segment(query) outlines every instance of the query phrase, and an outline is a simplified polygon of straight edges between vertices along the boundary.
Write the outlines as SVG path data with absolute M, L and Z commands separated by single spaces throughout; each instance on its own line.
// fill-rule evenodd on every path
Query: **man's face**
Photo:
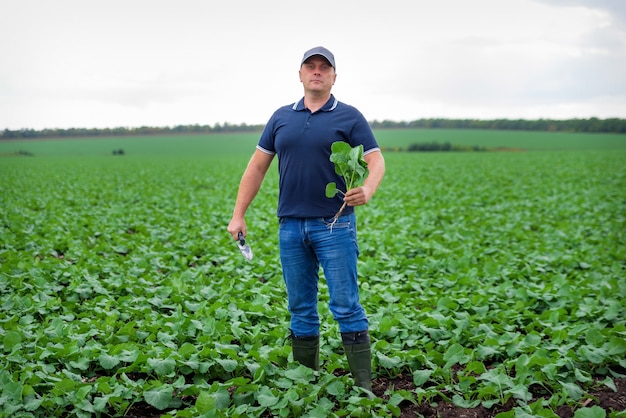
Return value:
M 330 92 L 332 86 L 335 82 L 336 76 L 334 69 L 324 57 L 318 55 L 314 55 L 308 59 L 303 63 L 299 72 L 300 80 L 303 84 L 306 91 L 317 92 Z

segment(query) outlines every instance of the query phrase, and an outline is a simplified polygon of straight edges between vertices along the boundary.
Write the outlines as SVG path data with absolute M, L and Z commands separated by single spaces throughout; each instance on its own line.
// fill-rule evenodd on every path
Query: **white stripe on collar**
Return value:
M 335 98 L 334 102 L 330 109 L 327 111 L 331 111 L 333 110 L 337 107 L 338 103 L 339 103 L 337 98 Z M 292 107 L 292 110 L 297 110 L 298 104 L 301 102 L 299 101 L 298 101 L 294 103 Z

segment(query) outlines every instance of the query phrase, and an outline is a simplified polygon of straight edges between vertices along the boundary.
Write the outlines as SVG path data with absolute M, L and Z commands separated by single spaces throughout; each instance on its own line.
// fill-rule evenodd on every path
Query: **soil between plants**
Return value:
M 441 399 L 436 399 L 431 402 L 417 405 L 407 402 L 400 405 L 401 411 L 401 418 L 417 417 L 430 418 L 492 418 L 499 413 L 512 410 L 516 405 L 512 400 L 503 405 L 497 405 L 490 409 L 480 406 L 473 408 L 459 408 L 450 402 L 446 402 Z M 617 392 L 605 386 L 590 392 L 588 396 L 580 400 L 577 406 L 559 406 L 555 412 L 560 418 L 572 418 L 577 408 L 599 406 L 605 410 L 608 418 L 610 412 L 626 410 L 626 378 L 614 379 Z M 394 378 L 375 378 L 372 383 L 372 391 L 380 398 L 387 399 L 386 391 L 392 387 L 396 390 L 406 390 L 411 391 L 415 389 L 411 376 L 401 376 Z M 139 402 L 132 407 L 125 417 L 130 418 L 158 418 L 167 411 L 160 411 L 143 402 Z
M 509 411 L 517 405 L 512 399 L 504 405 L 497 405 L 490 409 L 480 406 L 473 408 L 459 408 L 450 402 L 446 402 L 441 399 L 437 399 L 431 402 L 418 405 L 408 403 L 401 406 L 401 418 L 415 417 L 432 418 L 492 418 L 499 413 Z M 572 418 L 576 410 L 582 407 L 591 407 L 595 405 L 599 406 L 607 412 L 607 418 L 610 412 L 626 410 L 626 378 L 614 379 L 617 392 L 605 386 L 590 392 L 588 396 L 580 400 L 578 406 L 559 406 L 555 412 L 560 418 Z M 415 389 L 412 379 L 400 376 L 394 379 L 373 379 L 373 391 L 378 397 L 383 397 L 386 390 L 392 385 L 396 390 L 402 389 L 410 391 Z M 536 399 L 527 403 L 533 403 Z

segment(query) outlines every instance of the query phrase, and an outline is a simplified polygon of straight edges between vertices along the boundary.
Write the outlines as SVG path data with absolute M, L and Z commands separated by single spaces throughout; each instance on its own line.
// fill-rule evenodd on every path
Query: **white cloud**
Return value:
M 622 1 L 548 0 L 498 0 L 418 2 L 359 0 L 305 4 L 285 0 L 229 2 L 218 6 L 198 0 L 180 2 L 136 0 L 132 2 L 60 0 L 53 2 L 22 1 L 0 3 L 0 14 L 7 17 L 0 29 L 0 54 L 4 59 L 0 71 L 0 128 L 92 126 L 122 126 L 231 123 L 264 123 L 276 107 L 297 100 L 303 92 L 296 76 L 300 57 L 306 48 L 323 43 L 336 53 L 338 78 L 334 91 L 337 97 L 360 108 L 368 119 L 411 120 L 429 116 L 490 118 L 495 117 L 626 117 L 626 85 L 622 74 L 626 68 L 626 14 Z

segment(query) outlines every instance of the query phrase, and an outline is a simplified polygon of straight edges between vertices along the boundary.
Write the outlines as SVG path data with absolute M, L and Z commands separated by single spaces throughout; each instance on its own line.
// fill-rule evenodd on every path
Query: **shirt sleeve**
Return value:
M 276 112 L 269 120 L 265 126 L 258 143 L 256 148 L 263 152 L 272 155 L 276 154 L 274 139 L 274 128 L 276 116 Z
M 380 149 L 376 139 L 371 128 L 369 124 L 365 118 L 361 113 L 357 111 L 358 115 L 353 131 L 350 142 L 351 146 L 363 145 L 364 155 Z

